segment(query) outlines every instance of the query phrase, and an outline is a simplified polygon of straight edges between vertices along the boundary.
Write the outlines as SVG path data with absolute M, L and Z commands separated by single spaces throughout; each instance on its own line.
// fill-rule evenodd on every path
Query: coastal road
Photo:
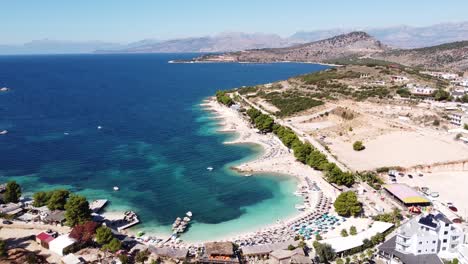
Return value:
M 260 111 L 264 114 L 270 115 L 276 123 L 289 128 L 293 130 L 297 135 L 301 141 L 305 142 L 309 142 L 312 146 L 327 156 L 328 161 L 335 163 L 341 170 L 346 171 L 350 170 L 342 163 L 335 158 L 330 152 L 326 150 L 324 146 L 319 143 L 316 139 L 289 123 L 283 120 L 272 115 L 266 111 L 262 109 L 237 92 L 235 92 L 236 94 L 252 107 Z M 321 113 L 317 113 L 318 115 Z M 324 112 L 326 111 L 321 111 Z

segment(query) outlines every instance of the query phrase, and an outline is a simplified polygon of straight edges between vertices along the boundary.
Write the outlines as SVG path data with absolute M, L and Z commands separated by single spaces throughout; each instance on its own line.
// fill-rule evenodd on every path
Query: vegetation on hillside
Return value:
M 290 116 L 293 114 L 324 104 L 323 102 L 312 98 L 311 96 L 301 94 L 297 92 L 285 92 L 281 93 L 277 92 L 273 92 L 271 93 L 265 94 L 264 98 L 271 103 L 281 111 L 274 113 L 278 116 L 282 117 L 286 116 Z
M 233 101 L 225 91 L 217 91 L 216 94 L 216 98 L 218 102 L 227 106 L 231 106 L 234 102 Z

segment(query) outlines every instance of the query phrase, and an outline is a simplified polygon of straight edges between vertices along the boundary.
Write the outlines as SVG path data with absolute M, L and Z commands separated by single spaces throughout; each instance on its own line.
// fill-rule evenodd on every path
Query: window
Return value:
M 418 253 L 421 253 L 421 250 L 418 250 Z
M 444 235 L 447 235 L 448 233 L 448 231 L 446 231 L 445 230 Z
M 434 252 L 436 250 L 433 249 L 430 251 Z
M 448 249 L 445 247 L 443 247 L 442 250 L 445 251 Z
M 434 244 L 437 242 L 435 241 L 431 242 Z
M 445 227 L 448 227 L 450 225 L 447 223 L 445 223 Z
M 422 242 L 422 241 L 420 241 L 419 243 L 421 246 Z
M 443 243 L 447 243 L 447 239 L 443 239 Z

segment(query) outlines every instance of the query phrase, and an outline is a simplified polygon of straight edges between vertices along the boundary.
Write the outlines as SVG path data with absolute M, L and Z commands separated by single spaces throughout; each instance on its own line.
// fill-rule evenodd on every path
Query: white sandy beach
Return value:
M 238 165 L 233 169 L 246 173 L 253 173 L 257 172 L 268 173 L 273 173 L 290 175 L 296 177 L 301 181 L 307 176 L 317 183 L 322 190 L 325 196 L 333 198 L 339 195 L 334 188 L 322 178 L 322 173 L 312 168 L 297 161 L 294 156 L 282 143 L 274 134 L 263 134 L 257 133 L 255 128 L 243 118 L 239 112 L 221 105 L 212 98 L 202 105 L 213 112 L 222 119 L 222 128 L 218 131 L 230 132 L 234 132 L 238 134 L 237 138 L 225 144 L 244 144 L 248 143 L 261 145 L 264 149 L 263 155 L 255 160 Z

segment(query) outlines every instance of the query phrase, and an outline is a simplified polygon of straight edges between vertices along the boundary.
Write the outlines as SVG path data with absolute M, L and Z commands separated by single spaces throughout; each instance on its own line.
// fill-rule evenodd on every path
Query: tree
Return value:
M 289 244 L 287 248 L 288 250 L 292 250 L 296 249 L 296 247 L 290 244 L 290 246 Z
M 302 240 L 300 242 L 299 240 L 298 247 L 299 248 L 303 248 L 303 249 L 307 246 L 305 242 Z
M 96 229 L 96 242 L 101 245 L 104 245 L 110 243 L 113 238 L 113 234 L 110 228 L 109 228 L 105 226 L 102 226 Z
M 437 101 L 442 101 L 449 100 L 450 98 L 450 93 L 442 89 L 439 89 L 433 93 L 434 99 Z
M 350 234 L 353 236 L 357 234 L 357 231 L 355 226 L 351 226 L 350 229 Z
M 121 254 L 120 256 L 119 254 L 119 259 L 122 264 L 128 264 L 129 262 L 129 257 L 125 254 Z
M 435 119 L 433 122 L 434 127 L 435 126 L 439 126 L 440 124 L 440 120 L 439 119 Z
M 33 194 L 33 206 L 36 207 L 41 207 L 47 205 L 51 195 L 51 193 L 49 192 L 40 191 Z
M 16 181 L 11 181 L 7 183 L 4 195 L 3 194 L 3 199 L 5 203 L 18 203 L 21 196 L 21 189 L 20 185 L 17 184 Z
M 365 149 L 365 146 L 364 146 L 362 141 L 356 141 L 355 143 L 354 141 L 353 148 L 356 151 L 361 151 Z
M 77 224 L 81 224 L 91 219 L 91 215 L 92 211 L 89 207 L 89 204 L 85 197 L 78 195 L 71 195 L 67 201 L 65 205 L 65 218 L 68 225 L 73 227 Z
M 332 245 L 326 244 L 322 244 L 318 242 L 313 244 L 317 255 L 319 257 L 319 261 L 322 263 L 328 263 L 334 259 L 336 255 L 335 252 L 331 246 Z
M 114 253 L 121 249 L 121 243 L 117 238 L 113 238 L 109 243 L 105 244 L 102 248 L 103 250 L 107 250 Z
M 85 244 L 91 242 L 93 238 L 96 233 L 96 230 L 99 224 L 95 222 L 91 221 L 89 221 L 82 224 L 76 225 L 75 225 L 69 235 L 70 237 L 75 239 L 80 243 Z
M 343 237 L 347 237 L 348 235 L 348 233 L 346 229 L 342 229 L 341 232 L 341 236 Z
M 47 206 L 49 210 L 63 210 L 67 201 L 68 196 L 69 198 L 70 192 L 67 190 L 60 189 L 58 190 L 54 190 L 50 196 L 50 198 L 47 203 Z
M 320 234 L 316 234 L 316 238 L 315 236 L 316 241 L 318 241 L 323 240 L 322 236 Z
M 339 258 L 340 259 L 336 259 L 336 264 L 344 264 L 344 263 L 343 259 Z
M 464 129 L 467 130 L 468 130 L 468 124 L 465 123 L 463 126 Z
M 298 161 L 299 161 L 302 163 L 306 163 L 307 158 L 311 153 L 313 149 L 311 145 L 309 143 L 303 144 L 299 141 L 300 143 L 293 147 L 294 155 Z
M 5 241 L 4 240 L 0 240 L 0 257 L 3 257 L 7 255 L 7 246 Z
M 344 192 L 340 194 L 337 198 L 334 203 L 335 210 L 339 215 L 348 217 L 351 216 L 356 216 L 361 212 L 362 208 L 361 203 L 359 202 L 355 193 L 351 191 L 347 191 L 349 192 Z
M 145 251 L 140 251 L 136 254 L 135 259 L 136 262 L 144 263 L 147 259 L 148 260 L 150 254 L 148 250 L 143 250 Z

